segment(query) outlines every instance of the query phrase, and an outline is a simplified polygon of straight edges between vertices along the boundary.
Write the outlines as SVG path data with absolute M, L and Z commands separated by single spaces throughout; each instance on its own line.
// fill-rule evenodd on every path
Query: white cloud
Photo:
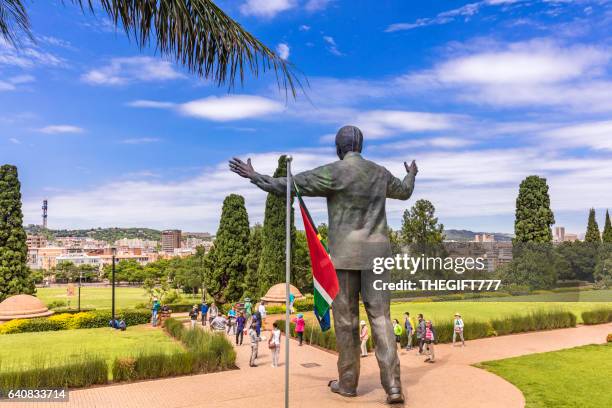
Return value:
M 338 48 L 334 38 L 330 36 L 323 36 L 323 40 L 328 44 L 327 48 L 329 52 L 337 56 L 342 56 L 344 55 Z
M 281 59 L 286 60 L 289 58 L 290 52 L 290 47 L 285 43 L 279 43 L 276 48 L 277 53 Z
M 6 81 L 0 80 L 0 91 L 12 91 L 17 89 L 17 85 L 23 84 L 30 83 L 35 81 L 35 77 L 31 75 L 20 75 L 9 78 Z
M 584 111 L 604 112 L 612 110 L 612 82 L 605 77 L 612 55 L 610 50 L 602 47 L 580 44 L 568 46 L 549 40 L 539 40 L 505 44 L 477 44 L 478 50 L 468 44 L 459 54 L 435 65 L 432 69 L 408 74 L 398 80 L 406 91 L 423 90 L 440 92 L 448 89 L 458 99 L 478 104 L 486 104 L 503 107 L 536 106 L 548 106 L 569 108 Z
M 281 113 L 285 108 L 282 104 L 274 100 L 258 96 L 246 95 L 229 95 L 220 97 L 213 96 L 181 104 L 178 107 L 179 112 L 185 115 L 200 118 L 221 122 L 251 118 L 257 118 L 275 113 Z
M 48 134 L 57 134 L 66 133 L 75 134 L 84 132 L 83 128 L 71 125 L 48 125 L 37 130 L 40 132 Z
M 21 141 L 19 139 L 15 138 L 10 138 L 8 139 L 11 143 L 16 144 L 21 144 Z
M 560 127 L 556 129 L 545 131 L 541 133 L 552 145 L 560 147 L 582 147 L 586 146 L 596 150 L 603 150 L 612 151 L 612 121 L 593 122 L 583 123 Z
M 356 116 L 356 125 L 360 127 L 366 135 L 372 138 L 379 138 L 400 133 L 445 130 L 449 129 L 455 126 L 460 118 L 459 116 L 421 112 L 417 112 L 393 110 L 373 110 L 360 113 Z
M 301 25 L 299 28 L 300 31 L 308 31 L 312 28 L 310 26 L 306 25 Z
M 434 17 L 422 18 L 410 23 L 396 23 L 389 25 L 385 31 L 390 32 L 403 31 L 433 25 L 441 25 L 449 23 L 456 20 L 458 18 L 463 18 L 464 20 L 468 20 L 473 16 L 479 13 L 482 8 L 488 6 L 510 5 L 514 3 L 518 3 L 525 0 L 483 0 L 476 2 L 466 4 L 460 7 L 442 12 L 438 14 Z
M 176 104 L 169 102 L 158 101 L 146 100 L 135 100 L 126 104 L 131 107 L 142 108 L 168 109 L 174 107 Z
M 297 6 L 297 1 L 293 0 L 246 0 L 240 7 L 241 14 L 250 15 L 258 17 L 271 18 L 275 16 L 279 13 L 293 8 Z
M 2 38 L 0 38 L 0 66 L 5 65 L 19 67 L 25 69 L 29 69 L 40 66 L 47 66 L 58 67 L 65 66 L 65 61 L 61 58 L 51 53 L 42 50 L 37 46 L 26 39 L 23 40 L 23 45 L 18 50 Z
M 441 150 L 437 147 L 412 153 L 402 149 L 391 149 L 381 152 L 369 149 L 366 142 L 365 157 L 383 165 L 398 177 L 406 173 L 402 162 L 416 159 L 420 169 L 414 196 L 407 202 L 388 200 L 388 214 L 392 227 L 397 228 L 402 212 L 420 198 L 432 200 L 441 221 L 456 217 L 512 216 L 519 182 L 531 173 L 547 177 L 554 211 L 582 211 L 589 206 L 604 208 L 612 201 L 612 189 L 601 188 L 612 184 L 612 173 L 608 158 L 595 158 L 591 160 L 562 156 L 545 148 L 520 148 L 472 150 Z M 228 170 L 227 162 L 223 161 L 214 166 L 203 170 L 192 178 L 180 181 L 143 180 L 146 174 L 132 173 L 131 179 L 110 181 L 90 190 L 75 192 L 59 192 L 48 197 L 54 208 L 53 221 L 56 227 L 126 226 L 173 227 L 204 230 L 214 232 L 217 227 L 223 199 L 229 192 L 244 195 L 251 223 L 261 222 L 263 218 L 266 194 Z M 293 155 L 295 173 L 337 160 L 332 147 L 324 149 L 303 149 L 285 152 Z M 256 170 L 263 174 L 273 174 L 280 151 L 251 154 L 239 154 L 241 158 L 251 157 Z M 307 198 L 307 204 L 317 222 L 326 221 L 325 200 L 317 198 Z M 34 197 L 25 202 L 26 223 L 39 218 L 39 199 Z M 296 225 L 301 226 L 301 220 L 296 212 Z
M 333 1 L 331 0 L 308 0 L 304 8 L 308 11 L 319 11 L 324 9 Z
M 132 138 L 124 139 L 119 143 L 125 144 L 129 144 L 133 145 L 140 144 L 146 144 L 155 143 L 160 141 L 162 140 L 158 138 L 145 137 L 141 138 Z
M 93 69 L 82 75 L 81 79 L 86 82 L 95 85 L 123 85 L 134 82 L 142 82 L 165 81 L 184 78 L 183 74 L 175 70 L 174 66 L 171 62 L 157 58 L 137 56 L 139 57 L 112 58 L 108 64 L 100 68 Z

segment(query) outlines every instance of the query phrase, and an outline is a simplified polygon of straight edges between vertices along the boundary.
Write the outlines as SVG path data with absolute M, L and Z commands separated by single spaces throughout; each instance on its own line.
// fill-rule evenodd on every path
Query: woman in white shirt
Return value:
M 462 346 L 464 347 L 465 346 L 464 335 L 463 333 L 464 329 L 464 323 L 459 313 L 457 313 L 456 312 L 454 321 L 453 342 L 453 346 L 455 346 L 456 336 L 459 335 L 462 342 Z
M 276 321 L 273 325 L 273 329 L 271 337 L 269 341 L 269 347 L 272 352 L 272 367 L 278 367 L 279 362 L 280 350 L 281 336 L 281 332 Z

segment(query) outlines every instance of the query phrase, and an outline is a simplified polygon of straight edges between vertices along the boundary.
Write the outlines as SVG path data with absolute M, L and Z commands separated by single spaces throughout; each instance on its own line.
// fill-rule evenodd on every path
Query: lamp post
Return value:
M 111 250 L 112 256 L 112 321 L 114 324 L 115 318 L 115 272 L 116 252 L 116 248 L 112 246 Z

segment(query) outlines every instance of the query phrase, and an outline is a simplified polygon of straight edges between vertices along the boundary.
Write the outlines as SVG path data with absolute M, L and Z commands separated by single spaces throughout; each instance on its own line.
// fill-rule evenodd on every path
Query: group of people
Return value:
M 413 336 L 416 336 L 417 355 L 426 355 L 425 362 L 431 363 L 435 363 L 435 353 L 434 346 L 437 341 L 437 335 L 433 324 L 431 320 L 425 320 L 422 314 L 418 314 L 417 321 L 414 325 L 408 312 L 404 312 L 404 325 L 402 326 L 397 318 L 393 320 L 393 329 L 396 340 L 398 351 L 401 350 L 401 338 L 405 331 L 407 338 L 407 342 L 405 350 L 410 351 L 413 347 Z M 453 323 L 453 332 L 452 343 L 455 347 L 457 338 L 461 339 L 461 346 L 465 346 L 464 333 L 464 323 L 460 314 L 455 312 Z M 367 345 L 369 338 L 369 334 L 366 322 L 363 319 L 360 323 L 361 356 L 365 358 L 368 354 Z

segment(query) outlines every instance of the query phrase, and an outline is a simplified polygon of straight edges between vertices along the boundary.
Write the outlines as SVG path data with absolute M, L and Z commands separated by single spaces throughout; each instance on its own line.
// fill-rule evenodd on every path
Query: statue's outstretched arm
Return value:
M 406 200 L 410 198 L 414 189 L 415 182 L 415 178 L 418 172 L 418 168 L 414 159 L 409 166 L 405 161 L 404 164 L 407 174 L 402 181 L 395 177 L 389 172 L 389 179 L 387 187 L 387 198 Z

